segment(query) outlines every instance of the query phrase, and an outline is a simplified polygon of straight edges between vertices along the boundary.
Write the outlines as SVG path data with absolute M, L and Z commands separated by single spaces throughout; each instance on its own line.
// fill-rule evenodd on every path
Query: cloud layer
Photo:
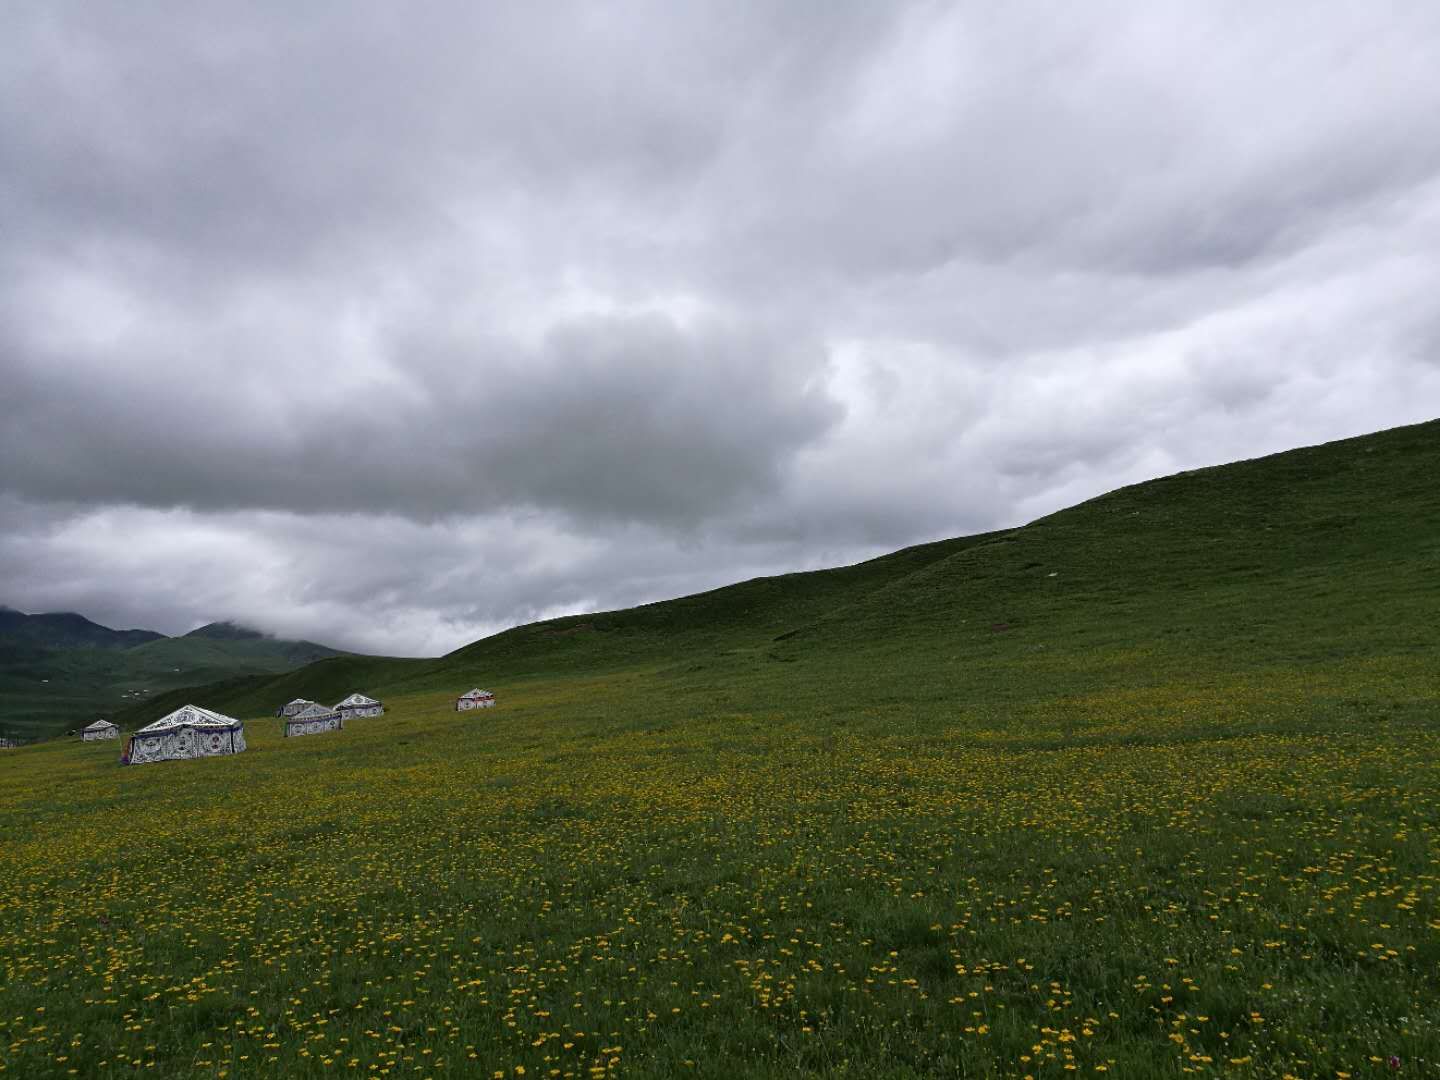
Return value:
M 1440 412 L 1440 80 L 1440 10 L 1432 4 L 1174 3 L 1057 9 L 1052 5 L 825 4 L 432 5 L 419 12 L 376 3 L 171 10 L 117 4 L 21 5 L 0 73 L 0 374 L 0 601 L 176 631 L 219 617 L 378 651 L 435 652 L 528 617 L 654 599 L 751 575 L 849 560 L 907 543 L 1019 522 L 1129 480 L 1429 418 Z

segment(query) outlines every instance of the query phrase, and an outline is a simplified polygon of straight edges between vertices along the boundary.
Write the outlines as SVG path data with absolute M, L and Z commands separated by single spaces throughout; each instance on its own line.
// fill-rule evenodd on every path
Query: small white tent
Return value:
M 384 710 L 381 702 L 357 692 L 350 695 L 335 705 L 335 709 L 347 718 L 359 717 L 378 716 L 383 714 Z
M 342 714 L 338 711 L 318 704 L 312 703 L 300 712 L 286 719 L 284 727 L 284 737 L 290 737 L 339 730 L 343 730 L 344 723 Z
M 82 729 L 81 735 L 82 741 L 92 741 L 118 738 L 119 733 L 118 726 L 108 721 L 101 719 Z
M 456 699 L 456 711 L 463 711 L 480 708 L 487 708 L 495 706 L 495 695 L 491 691 L 475 688 Z
M 312 705 L 317 704 L 309 699 L 303 699 L 297 698 L 286 704 L 276 711 L 276 715 L 283 717 L 290 717 L 295 715 Z
M 246 749 L 242 721 L 193 705 L 188 704 L 133 733 L 122 756 L 122 763 L 133 764 L 240 753 Z

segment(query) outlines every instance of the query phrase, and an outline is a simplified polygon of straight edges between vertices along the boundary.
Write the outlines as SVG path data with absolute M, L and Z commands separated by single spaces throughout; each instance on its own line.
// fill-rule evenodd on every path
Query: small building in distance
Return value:
M 496 702 L 493 692 L 476 688 L 460 696 L 456 701 L 456 711 L 465 711 L 473 709 L 493 707 Z
M 81 730 L 82 741 L 92 741 L 114 739 L 119 736 L 119 727 L 113 723 L 103 719 L 100 719 Z
M 309 699 L 297 698 L 282 706 L 276 711 L 276 715 L 280 717 L 290 717 L 295 715 L 312 705 L 317 704 Z
M 350 695 L 335 705 L 335 709 L 345 718 L 378 716 L 383 714 L 384 708 L 380 701 L 357 692 Z
M 284 737 L 289 737 L 341 730 L 344 726 L 344 718 L 340 711 L 315 703 L 311 703 L 301 711 L 286 718 L 284 726 Z
M 135 764 L 241 753 L 246 749 L 242 721 L 191 704 L 187 704 L 147 726 L 140 728 L 132 734 L 121 757 L 122 764 Z

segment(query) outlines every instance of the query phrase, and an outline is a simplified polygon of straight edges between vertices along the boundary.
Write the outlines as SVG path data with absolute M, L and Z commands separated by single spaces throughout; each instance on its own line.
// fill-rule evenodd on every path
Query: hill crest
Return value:
M 863 655 L 900 651 L 934 655 L 936 664 L 1105 642 L 1146 650 L 1186 647 L 1223 651 L 1263 645 L 1281 653 L 1348 652 L 1361 631 L 1343 619 L 1336 598 L 1362 588 L 1369 603 L 1405 606 L 1429 602 L 1415 584 L 1433 579 L 1416 568 L 1440 558 L 1440 492 L 1427 477 L 1440 474 L 1440 420 L 1239 462 L 1183 472 L 1118 489 L 1014 529 L 923 544 L 851 566 L 759 578 L 701 593 L 623 610 L 580 614 L 514 627 L 433 660 L 340 657 L 282 674 L 186 690 L 235 715 L 263 715 L 291 697 L 317 697 L 362 686 L 376 694 L 447 690 L 562 674 L 619 672 L 712 672 L 717 682 L 771 665 L 814 662 L 843 675 Z M 1364 611 L 1345 616 L 1373 630 Z
M 164 634 L 144 629 L 116 630 L 98 623 L 76 612 L 58 612 L 29 614 L 8 606 L 0 605 L 0 636 L 36 647 L 52 649 L 89 648 L 125 649 L 164 638 Z
M 256 640 L 265 639 L 271 636 L 252 628 L 241 625 L 229 620 L 221 620 L 204 625 L 192 630 L 181 636 L 188 638 L 202 638 L 216 640 Z

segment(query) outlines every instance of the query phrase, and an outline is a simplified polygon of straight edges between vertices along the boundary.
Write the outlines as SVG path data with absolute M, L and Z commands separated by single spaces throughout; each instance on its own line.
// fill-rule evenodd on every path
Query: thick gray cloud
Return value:
M 812 344 L 786 342 L 776 334 L 707 325 L 680 328 L 667 316 L 595 316 L 560 323 L 535 347 L 423 326 L 379 347 L 405 360 L 385 375 L 339 391 L 280 364 L 175 359 L 175 363 L 71 365 L 62 350 L 33 351 L 36 363 L 18 368 L 10 388 L 16 415 L 0 437 L 0 452 L 14 469 L 14 491 L 30 498 L 133 502 L 140 505 L 407 513 L 418 516 L 476 513 L 494 507 L 547 507 L 585 517 L 697 523 L 745 498 L 774 491 L 784 459 L 825 432 L 843 411 L 818 385 L 825 354 Z M 57 418 L 69 419 L 65 438 L 55 438 Z
M 911 542 L 1019 522 L 1130 480 L 1432 417 L 1440 408 L 1440 140 L 1432 131 L 1440 106 L 1440 10 L 1428 2 L 1231 4 L 945 5 L 902 4 L 278 5 L 21 4 L 9 10 L 0 79 L 0 601 L 179 631 L 217 616 L 377 651 L 433 652 L 528 617 L 658 598 L 755 574 L 845 561 Z

